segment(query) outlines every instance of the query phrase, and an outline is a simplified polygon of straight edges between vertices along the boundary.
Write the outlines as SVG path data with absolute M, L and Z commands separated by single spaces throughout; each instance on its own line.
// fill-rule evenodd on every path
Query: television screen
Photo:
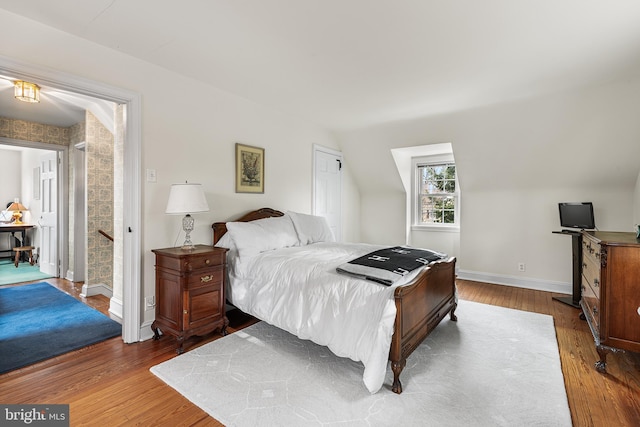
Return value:
M 559 203 L 560 222 L 562 227 L 585 229 L 595 229 L 595 224 L 593 206 L 591 202 L 574 203 L 568 202 L 563 203 Z

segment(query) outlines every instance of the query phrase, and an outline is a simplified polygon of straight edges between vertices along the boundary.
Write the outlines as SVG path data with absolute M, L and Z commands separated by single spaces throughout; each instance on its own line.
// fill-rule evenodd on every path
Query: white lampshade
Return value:
M 209 211 L 209 207 L 204 194 L 201 184 L 185 183 L 183 184 L 173 184 L 171 188 L 166 208 L 165 213 L 170 214 L 183 214 Z
M 194 218 L 189 214 L 193 213 L 210 211 L 202 188 L 200 184 L 195 184 L 185 183 L 183 184 L 173 184 L 171 188 L 165 213 L 170 214 L 186 214 L 182 221 L 183 230 L 185 231 L 185 240 L 181 248 L 185 250 L 191 250 L 195 248 L 190 238 L 190 233 L 194 228 Z

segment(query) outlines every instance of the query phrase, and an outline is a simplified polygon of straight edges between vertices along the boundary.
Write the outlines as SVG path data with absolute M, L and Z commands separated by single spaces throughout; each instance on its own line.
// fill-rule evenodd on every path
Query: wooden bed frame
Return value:
M 402 393 L 402 386 L 399 378 L 409 356 L 449 312 L 451 320 L 456 321 L 455 311 L 457 304 L 455 285 L 455 257 L 446 260 L 434 262 L 414 279 L 410 284 L 396 288 L 394 296 L 397 310 L 392 340 L 390 348 L 389 358 L 394 376 L 392 391 L 398 394 Z M 282 212 L 268 208 L 264 208 L 247 213 L 235 221 L 246 222 L 271 217 L 284 216 Z M 225 222 L 218 222 L 213 224 L 213 244 L 217 243 L 227 230 Z

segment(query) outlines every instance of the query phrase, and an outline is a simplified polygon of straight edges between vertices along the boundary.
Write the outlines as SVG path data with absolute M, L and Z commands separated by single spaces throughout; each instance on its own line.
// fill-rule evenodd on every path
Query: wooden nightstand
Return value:
M 228 322 L 225 312 L 224 284 L 227 249 L 197 244 L 194 250 L 184 250 L 180 248 L 169 248 L 152 250 L 156 255 L 156 269 L 155 320 L 151 326 L 156 340 L 160 338 L 160 333 L 174 335 L 177 340 L 177 354 L 182 353 L 184 340 L 194 335 L 203 335 L 218 329 L 225 335 Z

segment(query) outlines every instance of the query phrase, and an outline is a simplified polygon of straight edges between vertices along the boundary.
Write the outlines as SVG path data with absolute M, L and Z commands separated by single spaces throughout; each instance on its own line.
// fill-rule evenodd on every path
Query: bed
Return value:
M 382 387 L 389 363 L 393 373 L 392 392 L 402 394 L 401 373 L 409 356 L 448 313 L 454 322 L 457 303 L 455 284 L 455 257 L 435 261 L 407 275 L 391 287 L 337 273 L 336 267 L 356 256 L 360 256 L 381 247 L 376 245 L 341 243 L 332 241 L 328 227 L 314 220 L 321 218 L 290 212 L 285 213 L 269 208 L 262 208 L 248 213 L 231 222 L 218 222 L 213 224 L 213 245 L 229 248 L 226 293 L 229 303 L 244 312 L 304 339 L 326 346 L 336 355 L 362 362 L 364 366 L 363 381 L 369 392 L 375 393 Z M 262 235 L 264 229 L 276 225 L 276 233 Z

